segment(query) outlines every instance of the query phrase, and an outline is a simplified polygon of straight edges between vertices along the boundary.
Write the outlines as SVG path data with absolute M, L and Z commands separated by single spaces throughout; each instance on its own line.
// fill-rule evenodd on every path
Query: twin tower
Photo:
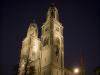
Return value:
M 37 24 L 33 22 L 31 23 L 30 24 L 28 29 L 26 38 L 24 39 L 22 43 L 22 47 L 20 57 L 19 67 L 18 71 L 18 75 L 64 75 L 64 44 L 63 31 L 63 27 L 61 23 L 59 21 L 59 16 L 57 8 L 53 5 L 49 7 L 47 14 L 46 20 L 42 27 L 42 32 L 41 39 L 38 38 L 38 31 Z

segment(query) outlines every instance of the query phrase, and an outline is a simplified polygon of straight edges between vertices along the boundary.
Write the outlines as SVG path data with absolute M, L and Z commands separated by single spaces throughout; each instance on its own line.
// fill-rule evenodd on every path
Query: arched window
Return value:
M 30 66 L 30 70 L 29 68 L 30 72 L 30 74 L 28 75 L 34 75 L 35 73 L 35 66 Z
M 51 18 L 55 18 L 55 12 L 53 11 L 51 11 Z
M 59 38 L 56 38 L 55 44 L 60 45 L 60 41 Z
M 65 74 L 63 75 L 66 75 L 66 71 Z
M 55 43 L 54 47 L 56 55 L 60 54 L 59 53 L 60 45 L 60 41 L 58 37 L 55 41 Z
M 57 75 L 58 75 L 58 71 L 57 70 Z
M 63 75 L 68 75 L 70 74 L 65 72 L 65 74 Z
M 44 46 L 48 45 L 49 43 L 49 39 L 47 38 L 45 38 L 43 45 Z

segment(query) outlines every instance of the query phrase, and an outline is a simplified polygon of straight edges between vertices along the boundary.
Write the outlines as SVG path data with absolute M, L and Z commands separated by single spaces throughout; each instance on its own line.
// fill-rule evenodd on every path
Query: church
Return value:
M 59 16 L 57 8 L 53 5 L 51 5 L 48 10 L 46 18 L 46 20 L 43 24 L 41 28 L 41 38 L 38 38 L 38 28 L 36 23 L 35 22 L 31 22 L 29 25 L 29 27 L 27 31 L 27 35 L 26 36 L 22 42 L 22 46 L 21 51 L 20 58 L 18 71 L 18 75 L 74 75 L 72 70 L 68 69 L 64 67 L 64 43 L 63 30 L 64 28 L 62 24 L 59 19 Z

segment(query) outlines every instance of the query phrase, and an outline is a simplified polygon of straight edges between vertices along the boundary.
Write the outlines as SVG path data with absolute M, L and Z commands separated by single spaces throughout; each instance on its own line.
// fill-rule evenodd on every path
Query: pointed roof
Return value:
M 30 23 L 27 33 L 27 35 L 31 35 L 35 33 L 37 37 L 38 33 L 37 24 L 36 25 L 35 20 L 34 20 Z
M 47 14 L 47 20 L 52 18 L 58 20 L 59 20 L 59 17 L 58 10 L 55 5 L 56 4 L 52 3 L 49 8 Z
M 37 25 L 34 19 L 33 19 L 30 24 L 30 26 L 34 26 L 32 27 L 37 28 Z

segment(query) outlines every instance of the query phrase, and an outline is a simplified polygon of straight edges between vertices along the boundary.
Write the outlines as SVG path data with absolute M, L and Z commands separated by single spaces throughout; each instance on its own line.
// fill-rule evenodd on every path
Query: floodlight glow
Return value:
M 79 73 L 79 69 L 77 68 L 75 68 L 74 70 L 74 74 L 75 72 L 76 74 Z

